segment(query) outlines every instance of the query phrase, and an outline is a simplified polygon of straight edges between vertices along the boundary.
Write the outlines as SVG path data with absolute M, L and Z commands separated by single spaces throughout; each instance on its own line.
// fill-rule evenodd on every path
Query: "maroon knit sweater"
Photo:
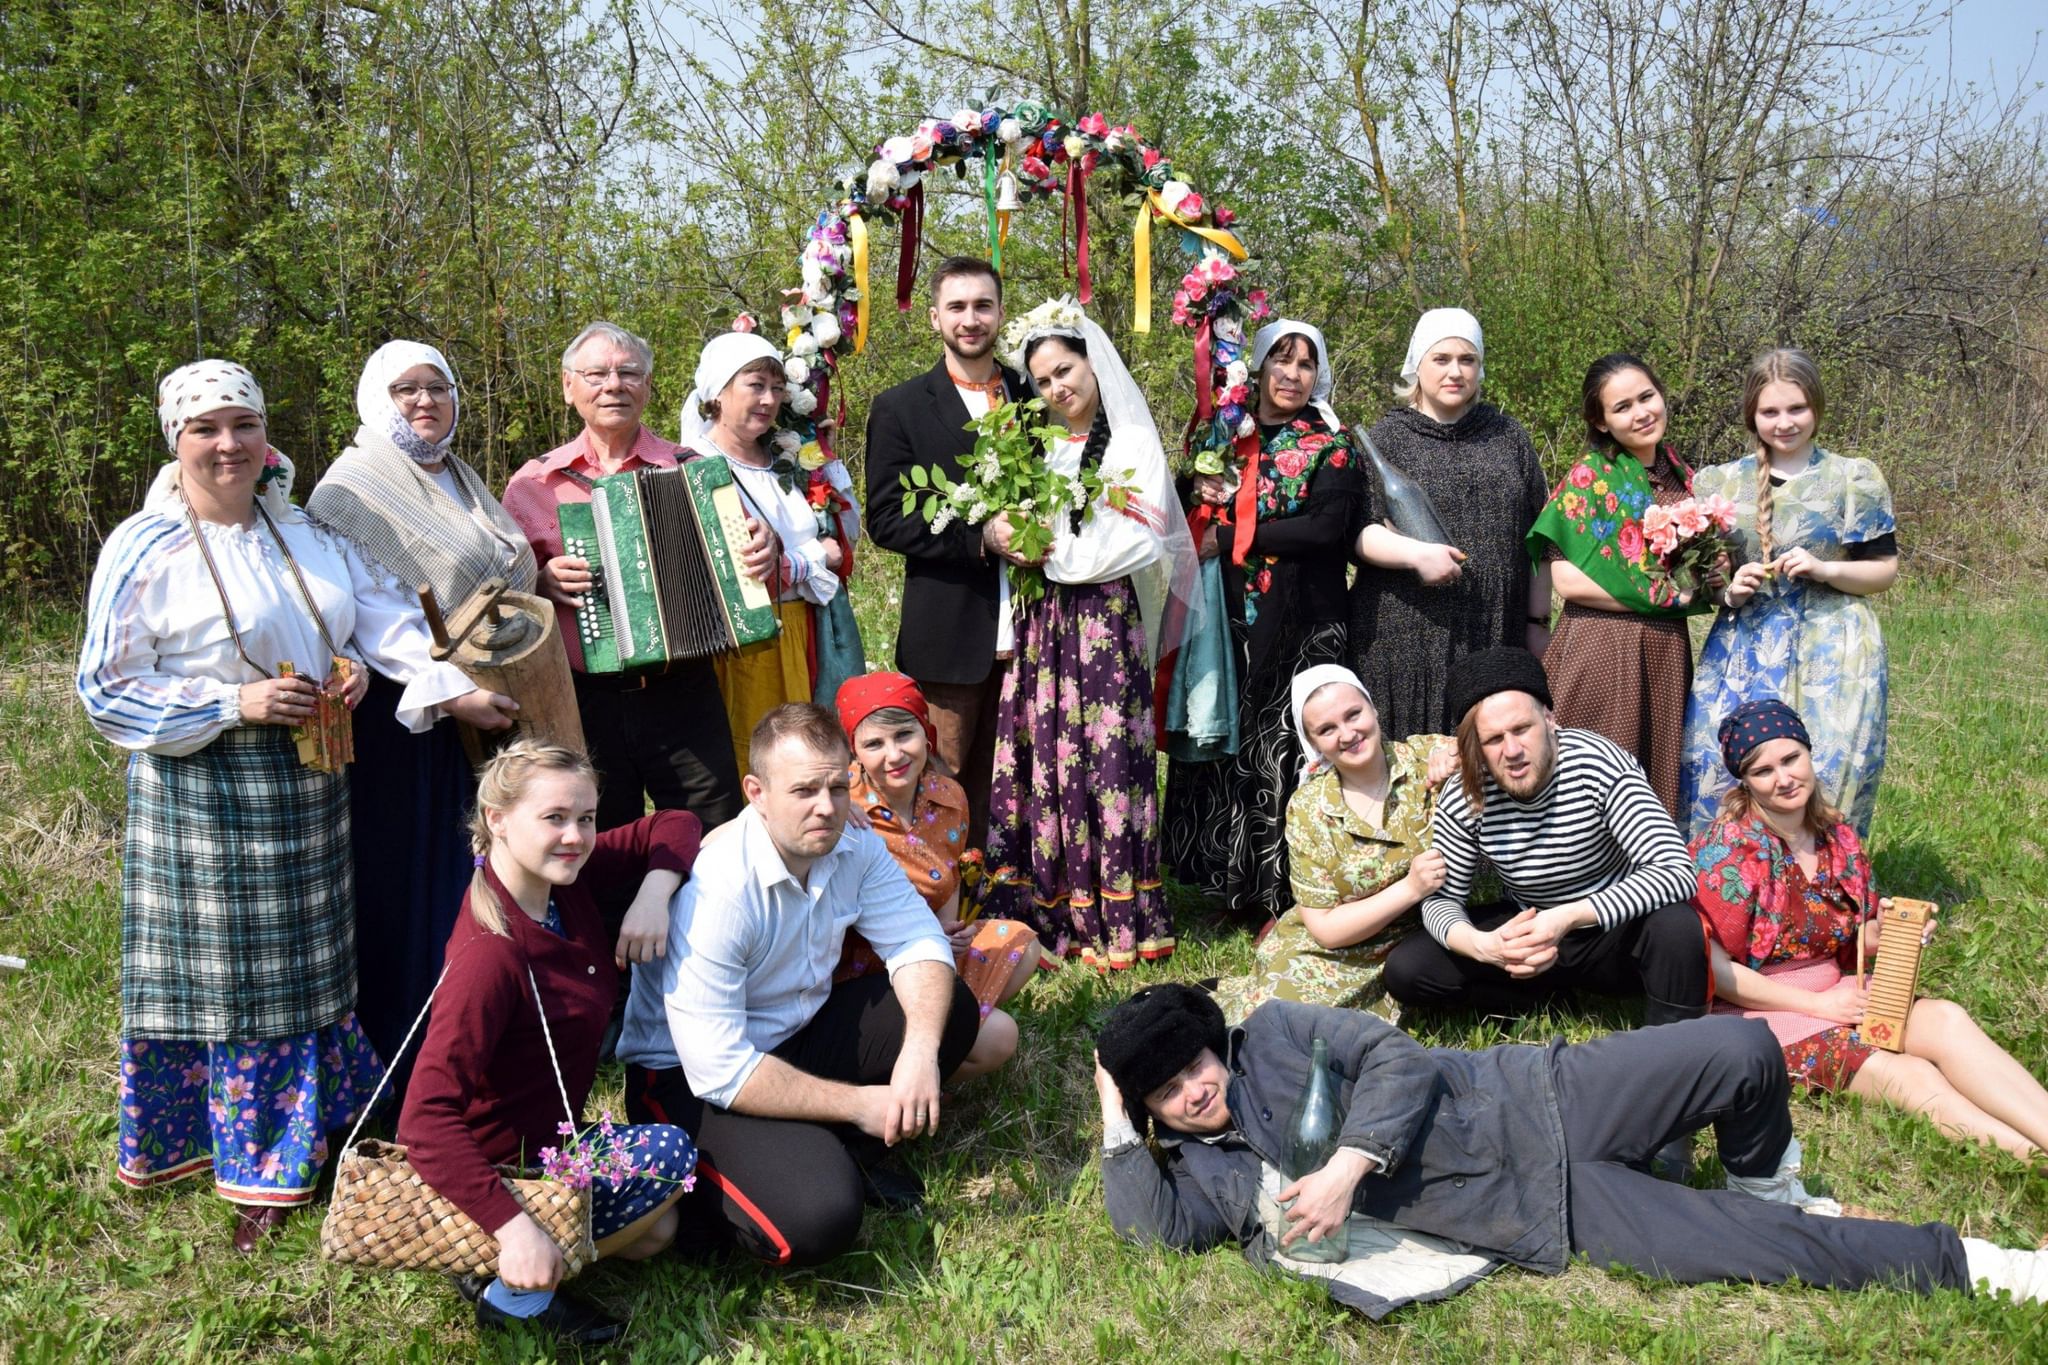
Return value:
M 447 972 L 433 999 L 431 1018 L 401 1113 L 398 1135 L 420 1177 L 490 1233 L 522 1211 L 493 1168 L 500 1163 L 536 1166 L 540 1149 L 561 1144 L 557 1126 L 566 1119 L 581 1120 L 618 981 L 602 908 L 621 915 L 649 871 L 669 870 L 687 874 L 698 849 L 702 825 L 687 811 L 662 811 L 597 836 L 596 848 L 574 884 L 556 889 L 554 899 L 565 933 L 556 935 L 523 913 L 486 864 L 488 882 L 504 908 L 509 938 L 480 927 L 466 897 L 445 951 Z M 527 976 L 530 964 L 574 1114 L 566 1114 Z

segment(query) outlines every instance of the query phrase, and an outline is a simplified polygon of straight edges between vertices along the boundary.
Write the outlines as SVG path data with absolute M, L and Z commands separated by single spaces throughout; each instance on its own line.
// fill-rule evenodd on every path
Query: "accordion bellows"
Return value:
M 592 480 L 589 503 L 563 503 L 558 514 L 565 552 L 590 561 L 596 586 L 574 616 L 587 672 L 610 673 L 733 650 L 774 636 L 779 629 L 773 596 L 765 585 L 743 573 L 734 548 L 747 542 L 746 513 L 740 492 L 723 458 L 697 458 L 670 469 L 642 469 Z
M 410 1164 L 402 1146 L 367 1139 L 344 1152 L 339 1161 L 332 1201 L 320 1231 L 320 1250 L 326 1260 L 389 1269 L 436 1269 L 453 1273 L 495 1274 L 499 1248 L 495 1239 L 425 1182 Z M 597 1259 L 591 1231 L 591 1192 L 500 1167 L 513 1197 L 553 1240 L 565 1259 L 565 1276 L 574 1275 Z

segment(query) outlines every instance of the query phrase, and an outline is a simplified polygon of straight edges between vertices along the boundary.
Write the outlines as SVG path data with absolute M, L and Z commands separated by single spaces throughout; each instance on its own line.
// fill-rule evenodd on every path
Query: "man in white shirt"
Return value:
M 873 1168 L 901 1140 L 938 1131 L 941 1078 L 953 1074 L 975 1042 L 980 1007 L 956 974 L 949 941 L 877 834 L 847 827 L 849 746 L 830 711 L 794 702 L 770 710 L 752 734 L 746 811 L 709 841 L 672 906 L 665 956 L 636 967 L 618 1055 L 628 1066 L 628 1111 L 637 1121 L 677 1123 L 693 1134 L 700 1152 L 697 1215 L 763 1261 L 790 1266 L 822 1263 L 848 1248 L 858 1232 L 864 1196 L 892 1204 L 916 1199 L 914 1177 Z M 857 928 L 884 961 L 889 973 L 832 983 L 847 930 Z

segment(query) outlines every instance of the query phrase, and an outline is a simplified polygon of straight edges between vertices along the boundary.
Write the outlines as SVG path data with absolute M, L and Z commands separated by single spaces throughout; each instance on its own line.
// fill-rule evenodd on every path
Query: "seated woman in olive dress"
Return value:
M 1917 996 L 1908 1013 L 1901 1053 L 1873 1049 L 1859 1031 L 1870 993 L 1854 972 L 1860 922 L 1864 949 L 1874 960 L 1882 924 L 1871 869 L 1856 832 L 1820 789 L 1806 725 L 1783 701 L 1763 698 L 1738 707 L 1718 727 L 1724 763 L 1737 784 L 1722 798 L 1719 816 L 1692 845 L 1697 881 L 1695 903 L 1709 931 L 1716 1010 L 1763 1018 L 1779 1038 L 1791 1078 L 1811 1089 L 1848 1092 L 1931 1117 L 1944 1133 L 1961 1140 L 1986 1141 L 2028 1160 L 2048 1147 L 2048 1089 L 1981 1029 L 1962 1006 L 1946 1000 Z
M 1444 735 L 1421 735 L 1390 741 L 1381 731 L 1373 701 L 1356 675 L 1340 665 L 1320 665 L 1302 670 L 1292 679 L 1292 709 L 1303 760 L 1302 781 L 1288 804 L 1286 826 L 1294 903 L 1259 943 L 1253 972 L 1221 983 L 1215 994 L 1227 1018 L 1236 1021 L 1270 999 L 1369 1010 L 1393 1023 L 1399 1010 L 1382 985 L 1382 964 L 1396 942 L 1419 926 L 1415 908 L 1444 882 L 1444 859 L 1429 847 L 1433 791 L 1456 767 L 1456 749 Z
M 1032 928 L 1018 921 L 976 918 L 977 905 L 963 902 L 963 863 L 972 876 L 981 854 L 966 847 L 970 806 L 966 792 L 943 768 L 925 697 L 915 681 L 902 673 L 882 672 L 849 678 L 838 690 L 835 707 L 852 746 L 850 797 L 854 809 L 880 837 L 952 941 L 958 973 L 978 1000 L 982 1018 L 975 1045 L 949 1082 L 971 1078 L 998 1069 L 1014 1054 L 1019 1035 L 1014 1019 L 999 1007 L 1019 993 L 1041 961 L 1042 948 Z M 848 930 L 834 982 L 885 969 L 883 963 L 857 931 Z

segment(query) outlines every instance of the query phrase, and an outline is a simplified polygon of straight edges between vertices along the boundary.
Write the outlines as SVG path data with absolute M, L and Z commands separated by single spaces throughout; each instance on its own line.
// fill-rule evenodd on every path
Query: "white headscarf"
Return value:
M 251 372 L 239 364 L 217 359 L 205 359 L 177 368 L 159 383 L 157 413 L 167 447 L 174 452 L 183 427 L 195 418 L 228 407 L 248 408 L 259 416 L 267 415 L 263 391 Z
M 451 366 L 439 349 L 415 341 L 394 339 L 380 347 L 366 362 L 356 389 L 356 406 L 360 422 L 370 430 L 385 436 L 416 463 L 431 464 L 444 460 L 449 451 L 459 416 L 459 393 L 451 391 L 452 412 L 449 428 L 439 442 L 429 442 L 417 434 L 389 390 L 401 374 L 422 364 L 434 367 L 454 390 L 458 385 Z
M 1097 382 L 1099 403 L 1113 439 L 1156 456 L 1163 479 L 1161 540 L 1165 552 L 1156 564 L 1133 575 L 1146 627 L 1148 647 L 1154 661 L 1165 657 L 1201 626 L 1206 612 L 1206 596 L 1199 591 L 1200 562 L 1185 517 L 1173 492 L 1170 468 L 1146 399 L 1106 331 L 1067 298 L 1043 304 L 1005 331 L 1019 369 L 1031 341 L 1044 335 L 1080 339 Z
M 1403 384 L 1412 384 L 1418 378 L 1421 359 L 1437 343 L 1447 338 L 1458 338 L 1469 342 L 1480 359 L 1478 380 L 1484 379 L 1484 341 L 1480 323 L 1474 315 L 1462 308 L 1438 308 L 1426 311 L 1418 320 L 1413 331 L 1401 373 Z
M 1294 675 L 1291 684 L 1292 718 L 1302 754 L 1302 762 L 1298 775 L 1298 782 L 1305 782 L 1326 763 L 1307 735 L 1303 714 L 1308 700 L 1321 688 L 1334 684 L 1350 685 L 1364 695 L 1369 706 L 1374 704 L 1370 692 L 1353 671 L 1340 665 L 1322 664 L 1305 669 Z
M 695 373 L 693 389 L 684 402 L 681 425 L 681 443 L 686 446 L 694 446 L 711 432 L 716 422 L 704 410 L 746 365 L 762 359 L 783 360 L 781 352 L 760 333 L 731 331 L 713 338 L 704 345 Z
M 205 359 L 183 366 L 169 374 L 159 383 L 157 412 L 166 443 L 175 456 L 179 433 L 193 419 L 226 408 L 246 408 L 261 417 L 268 416 L 263 391 L 251 372 L 239 364 L 217 359 Z M 296 473 L 293 463 L 273 447 L 267 447 L 265 474 L 260 476 L 258 499 L 274 520 L 281 523 L 298 519 L 301 514 L 288 501 Z M 183 504 L 178 490 L 180 466 L 175 458 L 160 470 L 146 495 L 143 507 L 158 510 Z M 269 473 L 272 463 L 281 473 Z
M 1317 365 L 1316 377 L 1310 394 L 1309 405 L 1315 407 L 1333 433 L 1341 433 L 1342 429 L 1331 401 L 1335 384 L 1327 344 L 1321 331 L 1312 324 L 1290 319 L 1278 319 L 1260 328 L 1254 336 L 1250 364 L 1251 371 L 1258 372 L 1278 342 L 1288 335 L 1299 335 L 1307 338 L 1313 346 Z

